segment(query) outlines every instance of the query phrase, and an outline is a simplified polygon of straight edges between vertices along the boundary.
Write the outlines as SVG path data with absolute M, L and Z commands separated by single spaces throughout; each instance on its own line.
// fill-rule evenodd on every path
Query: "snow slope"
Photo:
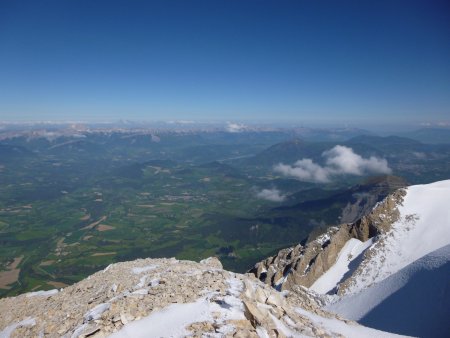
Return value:
M 409 186 L 406 190 L 406 195 L 402 204 L 398 206 L 400 217 L 398 221 L 393 224 L 390 231 L 380 236 L 375 243 L 369 249 L 369 253 L 358 269 L 361 274 L 356 273 L 353 282 L 348 287 L 345 293 L 355 293 L 373 284 L 381 281 L 422 257 L 440 248 L 450 244 L 450 180 L 424 185 Z
M 381 330 L 420 337 L 450 337 L 450 244 L 423 257 L 380 282 L 355 294 L 345 296 L 336 303 L 326 306 L 326 310 L 337 313 L 346 318 L 357 320 L 360 324 Z
M 402 204 L 398 205 L 399 219 L 393 224 L 388 232 L 365 243 L 352 239 L 342 248 L 334 265 L 309 288 L 321 294 L 330 292 L 346 279 L 343 297 L 331 296 L 327 299 L 334 303 L 324 306 L 326 310 L 336 313 L 348 319 L 357 320 L 360 324 L 385 331 L 408 335 L 424 337 L 450 337 L 450 322 L 448 318 L 450 314 L 450 179 L 430 184 L 411 186 L 407 188 Z
M 320 327 L 327 327 L 331 331 L 341 335 L 347 338 L 370 338 L 407 337 L 402 335 L 398 335 L 373 329 L 368 327 L 357 325 L 351 323 L 347 323 L 343 321 L 331 318 L 326 318 L 312 313 L 300 308 L 297 308 L 296 311 L 300 314 L 310 319 L 314 323 Z
M 315 282 L 309 289 L 321 294 L 329 293 L 335 290 L 341 282 L 348 280 L 344 294 L 354 294 L 372 285 L 381 281 L 424 256 L 440 248 L 450 244 L 450 180 L 446 180 L 424 185 L 417 185 L 408 187 L 402 204 L 397 206 L 400 217 L 391 227 L 388 232 L 363 243 L 355 239 L 349 240 L 340 251 L 334 265 L 319 278 Z
M 363 254 L 366 249 L 372 245 L 373 241 L 371 238 L 365 242 L 361 242 L 360 240 L 352 238 L 343 246 L 336 260 L 336 263 L 319 278 L 315 282 L 309 289 L 321 294 L 325 294 L 335 289 L 335 288 L 348 272 L 352 273 L 350 265 L 353 262 Z

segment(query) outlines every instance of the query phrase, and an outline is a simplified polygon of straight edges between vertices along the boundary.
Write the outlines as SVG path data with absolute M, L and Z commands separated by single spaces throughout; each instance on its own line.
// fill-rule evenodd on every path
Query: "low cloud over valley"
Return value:
M 280 191 L 278 189 L 274 188 L 272 189 L 264 189 L 257 193 L 257 197 L 263 199 L 270 201 L 277 202 L 281 202 L 285 200 L 286 196 L 282 195 Z
M 392 171 L 388 164 L 387 160 L 373 156 L 365 158 L 355 153 L 352 148 L 344 146 L 338 145 L 324 152 L 322 155 L 325 159 L 325 165 L 323 166 L 314 162 L 313 160 L 306 158 L 296 161 L 293 165 L 289 165 L 281 163 L 274 167 L 274 171 L 283 175 L 293 177 L 303 181 L 316 182 L 323 183 L 330 182 L 334 176 L 345 175 L 384 174 L 390 174 Z

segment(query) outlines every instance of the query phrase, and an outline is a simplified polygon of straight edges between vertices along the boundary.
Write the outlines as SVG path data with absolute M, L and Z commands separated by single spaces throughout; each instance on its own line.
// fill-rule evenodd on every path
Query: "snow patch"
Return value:
M 328 232 L 325 233 L 317 237 L 315 241 L 319 244 L 322 245 L 327 242 L 327 241 L 331 239 L 330 233 Z
M 135 288 L 140 289 L 138 288 L 143 288 L 145 285 L 146 280 L 147 276 L 142 276 L 144 277 L 141 277 L 139 282 L 140 283 L 136 284 Z
M 148 285 L 148 286 L 155 287 L 158 285 L 159 285 L 160 281 L 158 278 L 153 278 L 155 279 L 152 279 Z
M 110 308 L 111 304 L 109 303 L 102 303 L 100 304 L 99 304 L 92 309 L 87 312 L 84 316 L 84 321 L 87 322 L 91 321 L 92 320 L 96 320 L 100 318 L 102 314 Z
M 270 338 L 270 336 L 269 336 L 267 331 L 264 327 L 258 326 L 256 328 L 256 332 L 259 338 Z
M 83 333 L 85 329 L 88 325 L 87 324 L 83 324 L 75 329 L 70 337 L 73 338 L 77 338 Z M 66 338 L 66 336 L 63 336 L 63 338 Z
M 12 324 L 8 326 L 1 331 L 0 332 L 0 338 L 9 338 L 10 336 L 13 332 L 15 330 L 18 328 L 28 326 L 32 326 L 36 325 L 36 322 L 34 318 L 27 318 L 17 323 Z
M 280 278 L 276 281 L 275 281 L 274 285 L 275 283 L 275 289 L 277 290 L 281 290 L 282 285 L 285 283 L 289 274 L 290 270 L 289 271 L 289 272 L 284 275 L 284 276 Z
M 60 291 L 57 289 L 51 289 L 53 290 L 43 291 L 39 291 L 27 293 L 26 296 L 27 298 L 31 297 L 40 296 L 51 296 L 56 294 Z
M 290 337 L 301 337 L 300 334 L 299 334 L 291 329 L 287 326 L 281 321 L 273 315 L 270 312 L 269 315 L 271 319 L 274 323 L 278 331 L 279 331 L 285 335 L 283 336 Z
M 352 238 L 344 246 L 339 253 L 334 265 L 327 270 L 322 276 L 318 278 L 310 288 L 312 290 L 320 294 L 325 294 L 336 288 L 338 284 L 349 270 L 349 265 L 368 248 L 372 245 L 373 241 L 371 238 L 365 242 Z
M 195 322 L 209 321 L 213 320 L 210 310 L 210 303 L 204 298 L 202 298 L 193 303 L 173 304 L 159 311 L 155 311 L 151 314 L 143 319 L 126 324 L 120 331 L 111 335 L 110 338 L 126 338 L 131 337 L 136 338 L 143 337 L 141 338 L 178 337 L 186 337 L 189 333 L 186 327 Z
M 141 273 L 150 271 L 155 269 L 158 268 L 158 265 L 148 265 L 150 266 L 140 267 L 136 267 L 132 269 L 132 272 L 135 274 L 139 274 Z
M 232 295 L 236 297 L 239 297 L 243 290 L 243 282 L 235 277 L 231 277 L 233 278 L 228 278 L 226 281 L 229 286 L 228 292 Z

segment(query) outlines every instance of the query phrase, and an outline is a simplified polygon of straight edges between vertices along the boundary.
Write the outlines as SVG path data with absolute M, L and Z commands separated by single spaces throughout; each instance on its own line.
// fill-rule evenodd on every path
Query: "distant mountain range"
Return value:
M 403 136 L 411 138 L 419 141 L 424 143 L 437 144 L 450 144 L 450 128 L 434 128 L 430 127 L 428 128 L 423 128 L 403 134 Z
M 365 158 L 375 157 L 386 160 L 394 175 L 404 177 L 409 183 L 417 183 L 430 182 L 447 178 L 450 171 L 450 142 L 446 144 L 427 144 L 408 138 L 396 136 L 383 137 L 368 135 L 364 135 L 355 137 L 343 142 L 311 142 L 300 139 L 289 140 L 271 146 L 253 156 L 235 160 L 229 163 L 248 171 L 257 169 L 259 174 L 273 174 L 274 165 L 281 164 L 293 165 L 297 160 L 308 159 L 319 165 L 323 165 L 326 159 L 323 154 L 338 145 L 348 147 L 356 154 Z

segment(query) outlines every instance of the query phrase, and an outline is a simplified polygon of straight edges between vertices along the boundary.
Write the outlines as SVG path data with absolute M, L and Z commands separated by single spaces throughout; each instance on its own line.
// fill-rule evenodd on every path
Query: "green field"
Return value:
M 320 226 L 336 223 L 341 211 L 351 194 L 337 202 L 331 196 L 361 181 L 363 177 L 351 177 L 324 185 L 319 185 L 277 176 L 272 171 L 270 146 L 290 135 L 252 135 L 247 139 L 228 139 L 223 135 L 208 135 L 202 139 L 199 135 L 165 135 L 160 142 L 154 142 L 147 136 L 128 134 L 107 135 L 93 133 L 83 139 L 61 138 L 56 140 L 15 138 L 0 148 L 3 153 L 0 162 L 0 296 L 8 296 L 31 290 L 49 289 L 73 283 L 113 262 L 145 257 L 176 257 L 180 259 L 198 260 L 211 256 L 218 256 L 226 268 L 242 272 L 252 267 L 255 262 L 272 254 L 281 248 L 306 240 L 311 231 Z M 448 148 L 433 158 L 414 164 L 396 159 L 399 174 L 425 181 L 443 177 L 449 173 Z M 267 201 L 256 197 L 258 189 L 279 187 L 288 197 L 284 203 Z M 302 153 L 286 154 L 277 150 L 277 161 L 299 157 Z M 320 153 L 329 144 L 311 147 Z

